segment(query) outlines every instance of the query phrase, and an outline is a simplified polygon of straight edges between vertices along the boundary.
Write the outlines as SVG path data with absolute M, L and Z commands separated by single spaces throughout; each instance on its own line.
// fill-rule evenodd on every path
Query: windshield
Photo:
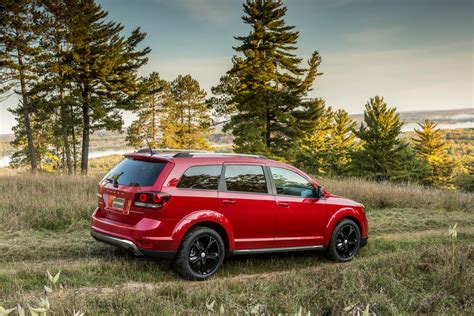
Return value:
M 125 158 L 108 173 L 106 177 L 107 181 L 114 183 L 114 185 L 139 186 L 152 186 L 162 171 L 166 164 L 163 162 L 154 162 L 138 160 L 127 158 Z

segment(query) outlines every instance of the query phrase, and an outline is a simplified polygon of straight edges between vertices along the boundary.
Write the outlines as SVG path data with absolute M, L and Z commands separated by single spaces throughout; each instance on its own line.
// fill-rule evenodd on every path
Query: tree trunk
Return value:
M 89 91 L 88 86 L 84 84 L 82 93 L 83 101 L 82 109 L 83 113 L 83 122 L 82 141 L 82 145 L 81 168 L 81 175 L 87 175 L 88 167 L 89 140 L 90 128 L 89 105 L 90 107 L 89 100 Z
M 35 148 L 34 146 L 32 132 L 29 115 L 30 115 L 29 108 L 28 100 L 26 94 L 26 84 L 24 79 L 22 54 L 21 50 L 17 50 L 19 69 L 21 91 L 23 102 L 23 114 L 26 134 L 27 136 L 28 148 L 29 156 L 31 164 L 32 171 L 36 171 L 37 167 L 37 161 Z
M 155 101 L 155 96 L 153 96 L 151 97 L 152 103 L 152 130 L 153 144 L 154 142 L 153 146 L 157 147 L 156 129 L 156 124 L 155 120 L 156 120 L 155 114 L 156 116 Z
M 59 35 L 57 27 L 56 30 L 56 50 L 58 67 L 58 74 L 60 81 L 60 94 L 61 128 L 64 148 L 66 160 L 67 171 L 69 175 L 72 173 L 71 158 L 71 153 L 69 141 L 69 132 L 68 125 L 67 109 L 66 105 L 64 101 L 64 81 L 62 68 L 62 64 L 60 58 L 62 52 L 61 47 L 59 41 Z
M 268 150 L 270 150 L 271 141 L 270 137 L 271 138 L 270 119 L 270 114 L 268 109 L 266 109 L 265 116 L 265 128 L 266 126 L 265 135 L 265 143 Z
M 191 121 L 192 120 L 191 115 L 191 104 L 188 104 L 188 116 L 187 120 L 188 130 L 188 136 L 187 134 L 188 141 L 187 145 L 188 149 L 191 149 L 192 145 L 191 134 L 192 130 Z
M 72 173 L 71 153 L 68 134 L 69 129 L 68 128 L 67 110 L 66 106 L 64 102 L 64 92 L 62 87 L 61 86 L 60 97 L 61 122 L 62 126 L 61 126 L 65 155 L 66 159 L 66 163 L 68 174 Z
M 74 127 L 74 108 L 71 103 L 71 105 L 70 108 L 69 108 L 71 116 L 71 126 L 72 146 L 72 154 L 73 168 L 74 174 L 77 174 L 77 162 L 76 143 L 76 130 Z

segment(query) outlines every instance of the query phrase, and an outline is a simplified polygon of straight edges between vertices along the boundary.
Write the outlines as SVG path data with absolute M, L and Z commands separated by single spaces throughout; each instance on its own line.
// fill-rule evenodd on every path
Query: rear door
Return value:
M 275 240 L 275 247 L 293 247 L 321 245 L 327 216 L 326 199 L 318 199 L 314 197 L 314 188 L 313 184 L 301 175 L 289 169 L 277 167 L 269 167 L 275 192 L 277 211 L 277 226 Z
M 249 164 L 225 163 L 218 194 L 219 206 L 220 210 L 230 221 L 234 230 L 235 246 L 236 249 L 247 249 L 270 248 L 274 246 L 274 238 L 277 214 L 275 201 L 275 197 L 271 193 L 268 176 L 266 172 L 263 164 Z

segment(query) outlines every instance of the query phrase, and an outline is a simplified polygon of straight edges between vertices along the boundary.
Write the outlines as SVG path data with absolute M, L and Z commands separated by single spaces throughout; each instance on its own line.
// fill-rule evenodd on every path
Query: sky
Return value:
M 474 43 L 473 0 L 287 0 L 283 3 L 288 9 L 285 21 L 299 32 L 297 56 L 308 59 L 314 50 L 318 50 L 323 59 L 319 71 L 325 73 L 317 79 L 308 97 L 320 97 L 335 109 L 346 109 L 350 114 L 362 113 L 366 102 L 375 95 L 383 96 L 386 102 L 400 111 L 455 109 L 474 107 Z M 108 18 L 125 25 L 125 35 L 138 26 L 148 34 L 143 44 L 152 48 L 148 63 L 140 71 L 140 75 L 146 75 L 153 71 L 158 71 L 163 79 L 172 80 L 180 74 L 190 74 L 200 82 L 202 88 L 210 94 L 210 88 L 218 83 L 219 79 L 231 66 L 231 59 L 235 52 L 231 47 L 239 45 L 234 36 L 248 35 L 250 27 L 242 22 L 242 0 L 98 0 L 109 14 Z M 0 134 L 10 133 L 15 121 L 6 109 L 18 104 L 14 96 L 0 103 Z M 125 124 L 129 125 L 134 116 L 130 112 L 124 115 Z

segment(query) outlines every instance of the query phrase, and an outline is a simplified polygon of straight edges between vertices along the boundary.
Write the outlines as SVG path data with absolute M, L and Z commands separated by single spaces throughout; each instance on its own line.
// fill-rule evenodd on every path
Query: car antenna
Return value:
M 145 139 L 148 147 L 150 151 L 150 156 L 153 156 L 154 154 L 153 150 L 152 149 L 148 140 L 148 137 L 145 138 Z

